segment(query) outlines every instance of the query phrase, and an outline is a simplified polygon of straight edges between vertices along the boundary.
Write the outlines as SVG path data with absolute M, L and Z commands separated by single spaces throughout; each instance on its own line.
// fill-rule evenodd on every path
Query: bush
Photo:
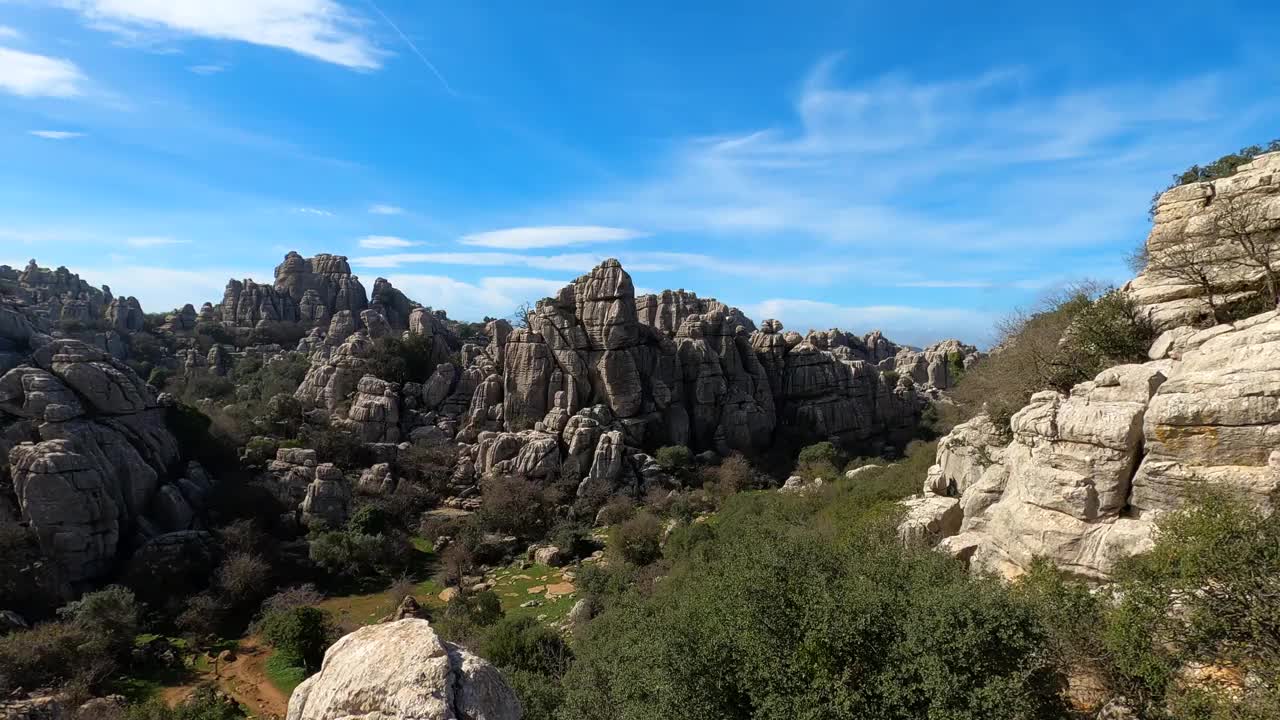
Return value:
M 491 531 L 508 533 L 527 538 L 542 536 L 547 528 L 547 524 L 554 506 L 541 485 L 531 480 L 515 476 L 485 479 L 481 482 L 482 502 L 478 515 L 483 525 Z
M 559 633 L 530 617 L 504 618 L 495 624 L 487 634 L 480 650 L 481 655 L 505 670 L 519 670 L 559 678 L 568 668 L 571 658 L 569 648 Z
M 397 576 L 409 554 L 406 541 L 394 533 L 369 535 L 350 530 L 323 532 L 310 539 L 309 552 L 310 559 L 332 575 L 347 579 Z
M 657 560 L 661 554 L 662 527 L 659 519 L 648 511 L 641 511 L 612 529 L 609 539 L 609 550 L 620 560 L 639 566 L 646 566 Z
M 332 641 L 335 631 L 327 613 L 318 608 L 305 606 L 282 610 L 272 610 L 265 614 L 259 623 L 258 630 L 264 639 L 291 664 L 312 672 L 318 670 L 326 650 Z
M 57 612 L 60 617 L 85 631 L 89 642 L 102 648 L 105 652 L 118 656 L 126 655 L 132 647 L 134 638 L 137 633 L 140 617 L 140 610 L 132 592 L 124 587 L 111 586 L 102 590 L 85 594 L 80 600 L 68 604 Z
M 1025 406 L 1033 393 L 1047 389 L 1068 392 L 1075 384 L 1091 379 L 1106 368 L 1129 362 L 1143 362 L 1156 334 L 1130 298 L 1122 292 L 1085 283 L 1049 299 L 1035 312 L 1017 312 L 1002 321 L 997 349 L 981 363 L 968 370 L 952 395 L 968 417 L 985 411 L 999 427 L 1007 427 L 1011 416 Z
M 744 456 L 738 453 L 734 453 L 722 461 L 719 466 L 706 469 L 704 488 L 710 492 L 721 501 L 739 492 L 755 489 L 759 489 L 762 485 L 750 463 Z
M 387 381 L 402 384 L 408 382 L 425 382 L 435 370 L 437 360 L 434 350 L 434 337 L 425 335 L 411 334 L 405 337 L 386 337 L 378 339 L 366 363 L 367 373 Z
M 1103 638 L 1122 691 L 1152 708 L 1178 702 L 1201 703 L 1179 679 L 1185 670 L 1200 667 L 1234 667 L 1251 680 L 1225 709 L 1232 717 L 1248 708 L 1269 707 L 1273 718 L 1280 709 L 1280 605 L 1275 600 L 1280 569 L 1280 516 L 1259 514 L 1246 500 L 1221 492 L 1199 491 L 1183 511 L 1160 518 L 1154 549 L 1121 564 L 1117 572 L 1119 602 L 1109 610 Z
M 655 459 L 662 468 L 668 472 L 675 472 L 686 469 L 693 464 L 693 454 L 688 447 L 681 445 L 660 447 L 655 453 Z
M 259 555 L 249 552 L 239 551 L 229 555 L 217 571 L 217 583 L 229 605 L 243 609 L 255 606 L 271 589 L 272 569 L 269 563 Z
M 604 525 L 614 525 L 624 522 L 635 514 L 635 502 L 629 497 L 620 495 L 610 499 L 604 506 L 597 515 L 599 522 Z
M 1041 650 L 1045 639 L 1033 615 L 998 581 L 969 575 L 963 567 L 938 553 L 901 547 L 894 534 L 895 507 L 889 502 L 868 503 L 857 488 L 830 488 L 823 497 L 741 493 L 728 501 L 704 550 L 676 563 L 647 596 L 633 590 L 620 596 L 574 640 L 577 660 L 565 676 L 561 717 L 570 720 L 626 717 L 633 719 L 686 717 L 770 720 L 777 718 L 936 718 L 986 720 L 1065 717 L 1057 691 L 1060 677 Z
M 38 625 L 30 630 L 11 633 L 0 637 L 0 694 L 6 695 L 18 688 L 37 688 L 59 683 L 87 674 L 94 680 L 100 680 L 115 669 L 114 659 L 109 656 L 83 650 L 89 639 L 85 630 L 69 622 L 51 622 Z

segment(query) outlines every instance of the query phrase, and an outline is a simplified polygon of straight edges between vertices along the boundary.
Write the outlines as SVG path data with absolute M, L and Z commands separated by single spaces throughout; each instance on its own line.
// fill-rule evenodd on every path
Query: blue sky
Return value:
M 347 254 L 366 285 L 384 275 L 419 301 L 467 319 L 509 314 L 521 301 L 546 295 L 605 257 L 620 257 L 640 289 L 686 288 L 742 307 L 755 318 L 778 317 L 791 329 L 837 326 L 920 344 L 951 335 L 985 343 L 995 318 L 1074 278 L 1124 282 L 1123 254 L 1146 236 L 1148 199 L 1179 169 L 1279 135 L 1280 67 L 1274 60 L 1275 3 L 1007 3 L 875 2 L 426 3 L 409 0 L 0 0 L 0 263 L 66 264 L 91 282 L 139 296 L 148 311 L 219 298 L 228 276 L 267 279 L 286 250 Z

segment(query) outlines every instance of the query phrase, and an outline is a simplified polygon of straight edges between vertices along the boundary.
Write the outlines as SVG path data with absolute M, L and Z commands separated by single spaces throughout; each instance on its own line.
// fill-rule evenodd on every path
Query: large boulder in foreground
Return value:
M 287 720 L 518 720 L 523 716 L 520 703 L 497 669 L 484 660 L 456 646 L 442 641 L 426 620 L 410 619 L 364 627 L 342 638 L 327 651 L 321 671 L 298 686 L 289 701 Z

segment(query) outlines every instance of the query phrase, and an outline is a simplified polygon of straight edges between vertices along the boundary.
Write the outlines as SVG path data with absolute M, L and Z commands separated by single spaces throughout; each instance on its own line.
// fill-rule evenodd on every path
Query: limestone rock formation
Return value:
M 1146 244 L 1147 253 L 1157 256 L 1176 246 L 1184 248 L 1178 256 L 1202 263 L 1217 293 L 1218 304 L 1237 301 L 1256 295 L 1259 288 L 1260 271 L 1240 267 L 1240 249 L 1231 241 L 1238 223 L 1247 222 L 1249 230 L 1275 230 L 1280 224 L 1280 152 L 1259 156 L 1239 168 L 1237 173 L 1226 178 L 1177 186 L 1160 195 L 1155 206 L 1154 223 Z M 1208 319 L 1209 309 L 1201 289 L 1156 267 L 1142 273 L 1125 288 L 1147 312 L 1158 330 L 1199 324 Z
M 20 297 L 0 302 L 0 345 L 15 357 L 17 365 L 0 375 L 0 450 L 8 457 L 0 476 L 11 479 L 20 519 L 29 523 L 46 555 L 61 566 L 72 583 L 82 583 L 103 576 L 114 567 L 122 550 L 159 532 L 189 529 L 195 522 L 211 484 L 201 471 L 189 471 L 184 483 L 174 477 L 181 455 L 176 440 L 167 429 L 158 397 L 128 366 L 104 351 L 77 340 L 51 338 L 36 329 L 50 305 L 41 285 L 27 291 L 41 305 L 29 305 Z M 58 271 L 52 279 L 67 284 L 73 277 Z M 29 268 L 26 282 L 45 271 Z
M 1011 576 L 1023 573 L 1035 557 L 1047 557 L 1064 570 L 1092 580 L 1106 580 L 1118 559 L 1147 549 L 1159 514 L 1181 507 L 1194 483 L 1238 489 L 1266 508 L 1280 485 L 1280 456 L 1271 440 L 1280 432 L 1280 314 L 1273 312 L 1180 337 L 1170 359 L 1110 368 L 1067 394 L 1040 392 L 1011 421 L 1012 442 L 1005 442 L 1001 432 L 982 416 L 958 427 L 939 446 L 938 464 L 931 469 L 925 490 L 931 496 L 955 497 L 964 516 L 961 526 L 941 543 L 945 550 L 968 558 L 973 566 Z
M 303 682 L 290 697 L 287 720 L 343 720 L 359 718 L 386 720 L 519 720 L 523 714 L 518 698 L 494 666 L 465 650 L 441 640 L 426 620 L 412 618 L 363 627 L 329 647 L 320 672 Z

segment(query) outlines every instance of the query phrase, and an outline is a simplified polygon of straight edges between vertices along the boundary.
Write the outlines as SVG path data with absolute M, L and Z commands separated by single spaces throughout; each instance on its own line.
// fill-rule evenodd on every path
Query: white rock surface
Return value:
M 427 620 L 406 619 L 364 627 L 342 638 L 327 651 L 320 672 L 300 684 L 289 700 L 287 720 L 518 720 L 523 716 L 520 703 L 497 669 L 484 660 L 456 646 L 441 641 Z

